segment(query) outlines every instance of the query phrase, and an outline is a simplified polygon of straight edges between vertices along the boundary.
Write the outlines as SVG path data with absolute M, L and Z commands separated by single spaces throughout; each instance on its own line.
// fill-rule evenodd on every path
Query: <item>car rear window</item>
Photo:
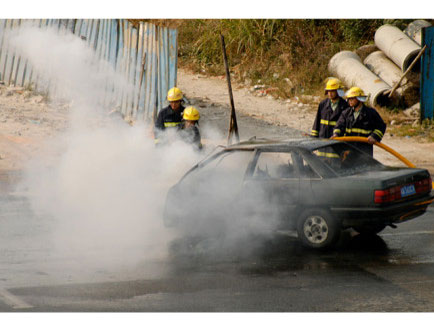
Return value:
M 337 174 L 342 176 L 345 175 L 352 175 L 363 171 L 374 170 L 381 170 L 386 167 L 369 155 L 346 143 L 338 143 L 328 146 L 319 148 L 312 151 L 315 156 Z

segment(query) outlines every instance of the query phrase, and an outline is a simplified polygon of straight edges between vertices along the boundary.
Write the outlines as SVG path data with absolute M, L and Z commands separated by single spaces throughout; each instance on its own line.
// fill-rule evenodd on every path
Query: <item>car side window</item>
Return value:
M 294 168 L 294 163 L 290 152 L 260 152 L 253 174 L 253 178 L 269 178 L 273 179 L 290 178 L 296 178 L 298 177 Z
M 243 178 L 248 165 L 252 159 L 253 155 L 253 151 L 229 151 L 223 153 L 205 165 L 196 169 L 191 175 L 189 179 L 201 179 L 220 178 L 228 179 L 232 181 L 241 182 Z
M 302 163 L 300 167 L 300 174 L 301 178 L 305 178 L 314 179 L 320 178 L 320 176 L 315 172 L 307 161 L 303 158 L 302 161 Z

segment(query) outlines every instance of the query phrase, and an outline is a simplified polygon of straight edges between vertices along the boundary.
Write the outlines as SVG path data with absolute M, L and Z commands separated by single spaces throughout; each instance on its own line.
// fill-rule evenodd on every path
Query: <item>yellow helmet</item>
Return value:
M 194 121 L 198 121 L 200 117 L 199 111 L 194 107 L 192 106 L 188 106 L 190 107 L 185 108 L 183 112 L 183 119 L 185 120 Z
M 169 102 L 178 101 L 182 100 L 183 96 L 183 95 L 182 91 L 178 88 L 176 87 L 174 87 L 170 89 L 167 94 L 167 99 Z
M 339 79 L 332 77 L 331 77 L 327 79 L 327 81 L 325 89 L 325 94 L 327 94 L 327 91 L 332 90 L 342 90 L 343 88 L 343 84 Z M 341 92 L 339 92 L 339 96 L 341 96 L 344 94 Z
M 345 95 L 345 98 L 352 98 L 356 97 L 359 101 L 364 102 L 366 101 L 367 97 L 363 90 L 361 88 L 357 87 L 353 87 L 349 89 Z

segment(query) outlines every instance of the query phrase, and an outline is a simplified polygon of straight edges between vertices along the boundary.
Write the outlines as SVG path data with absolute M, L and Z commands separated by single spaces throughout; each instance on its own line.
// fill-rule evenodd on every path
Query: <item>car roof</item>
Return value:
M 259 138 L 253 137 L 251 139 L 225 147 L 225 149 L 230 150 L 262 149 L 282 148 L 303 148 L 310 151 L 314 150 L 318 148 L 326 146 L 337 143 L 339 141 L 328 139 L 308 137 L 288 139 L 275 139 Z

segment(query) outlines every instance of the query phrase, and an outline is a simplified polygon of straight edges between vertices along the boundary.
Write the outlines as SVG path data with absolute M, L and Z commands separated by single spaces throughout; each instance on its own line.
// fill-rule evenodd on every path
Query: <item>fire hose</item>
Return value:
M 417 167 L 416 166 L 400 154 L 391 148 L 384 144 L 379 142 L 376 142 L 373 144 L 385 150 L 393 155 L 400 160 L 409 167 L 413 168 Z M 331 139 L 333 139 L 342 141 L 355 142 L 361 142 L 368 143 L 368 139 L 364 137 L 352 136 L 346 136 L 344 137 L 335 137 Z
M 379 142 L 376 142 L 373 144 L 385 150 L 397 158 L 409 167 L 414 168 L 416 168 L 416 166 L 403 156 L 388 146 L 384 144 Z M 331 139 L 342 141 L 355 142 L 361 142 L 368 143 L 368 139 L 364 137 L 350 136 L 345 136 L 343 137 L 335 137 Z M 434 189 L 434 180 L 432 183 Z

